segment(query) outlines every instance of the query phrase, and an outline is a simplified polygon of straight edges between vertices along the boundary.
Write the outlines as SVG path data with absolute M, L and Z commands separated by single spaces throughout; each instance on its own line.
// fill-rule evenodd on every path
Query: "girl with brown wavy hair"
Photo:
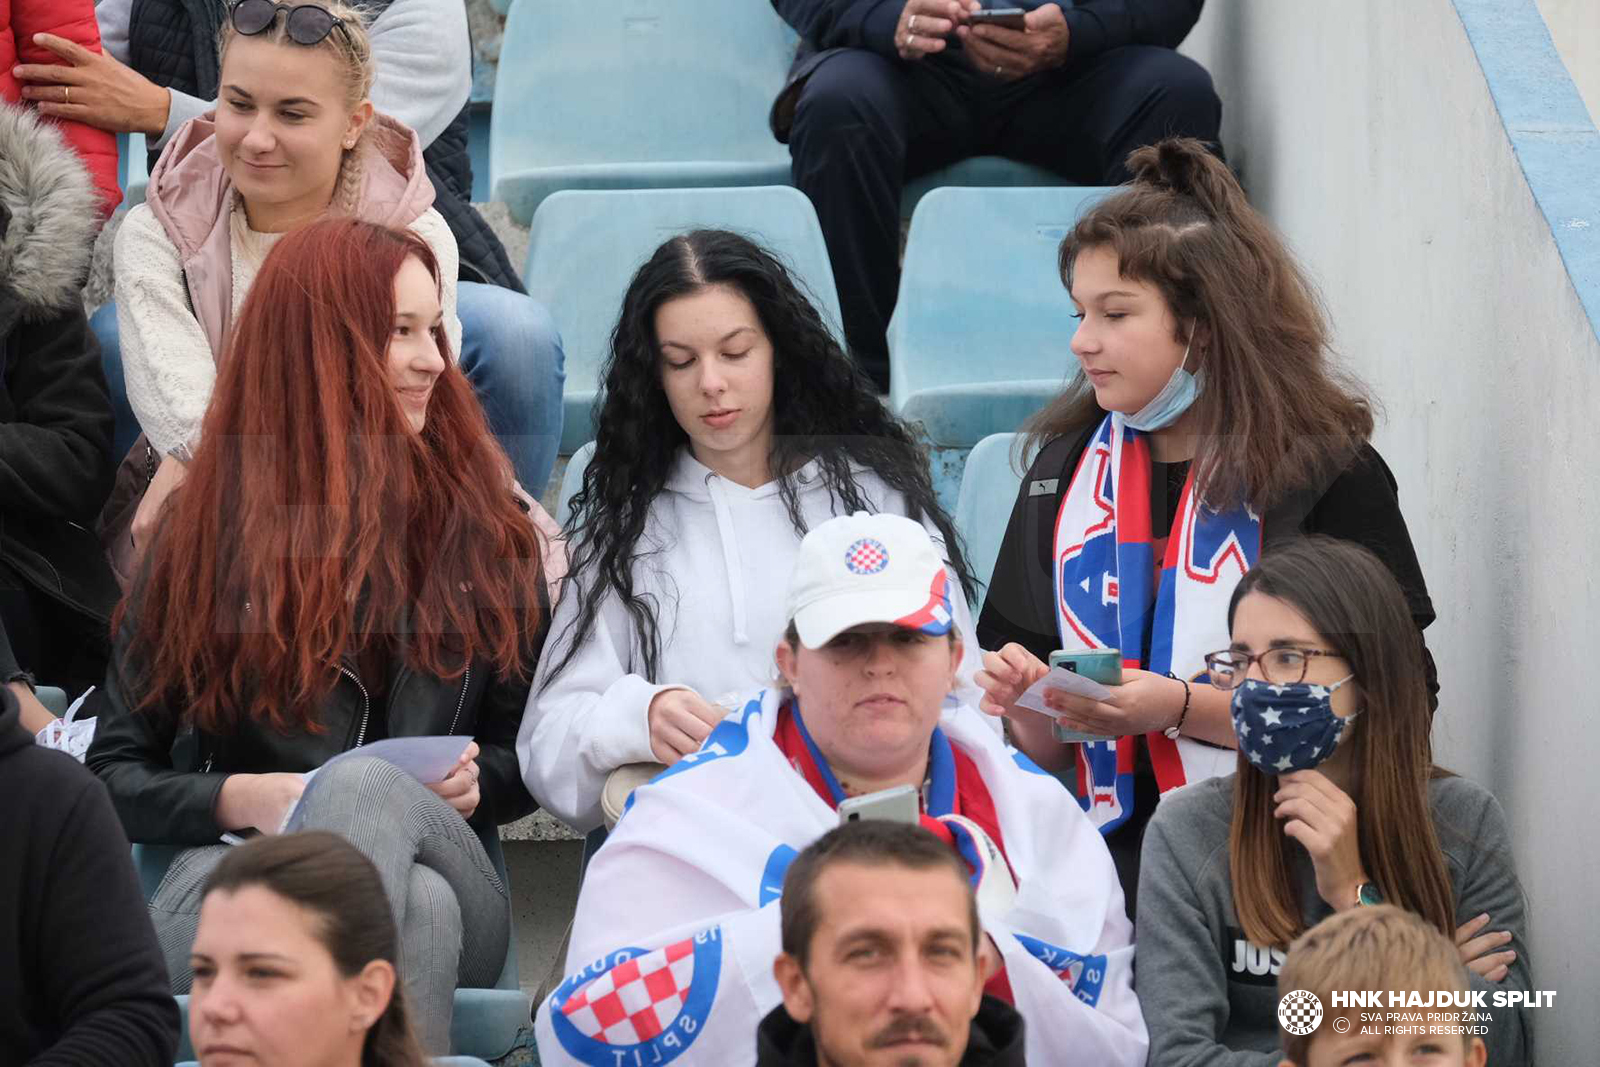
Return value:
M 319 1064 L 331 1067 L 422 1067 L 429 1062 L 414 1033 L 405 993 L 398 985 L 398 935 L 377 870 L 362 853 L 336 834 L 313 831 L 253 841 L 230 851 L 207 878 L 190 965 L 196 975 L 188 1011 L 191 1040 L 201 1067 L 247 1061 L 259 1064 Z
M 437 264 L 427 244 L 408 232 L 343 218 L 314 223 L 286 236 L 265 262 L 233 332 L 189 476 L 170 500 L 141 573 L 119 611 L 115 649 L 90 765 L 106 783 L 132 841 L 184 846 L 150 905 L 179 992 L 188 985 L 187 957 L 205 876 L 227 850 L 216 843 L 224 833 L 289 829 L 324 827 L 347 835 L 377 864 L 400 925 L 409 987 L 429 1049 L 444 1049 L 455 984 L 492 985 L 502 965 L 510 923 L 506 895 L 476 835 L 531 811 L 513 746 L 547 616 L 536 533 L 513 496 L 508 466 L 443 333 Z M 386 737 L 446 734 L 473 738 L 445 780 L 428 786 L 377 760 L 343 760 L 308 783 L 303 776 L 340 753 Z
M 1227 613 L 1231 641 L 1206 656 L 1213 690 L 1227 699 L 1238 748 L 1235 774 L 1194 784 L 1163 801 L 1148 824 L 1143 850 L 1136 960 L 1139 994 L 1151 1039 L 1150 1063 L 1271 1066 L 1280 1062 L 1277 976 L 1292 941 L 1331 912 L 1384 902 L 1417 914 L 1455 943 L 1476 992 L 1532 988 L 1527 952 L 1527 918 L 1503 810 L 1489 791 L 1433 764 L 1425 673 L 1406 599 L 1387 567 L 1368 550 L 1344 540 L 1310 536 L 1273 548 L 1236 584 Z M 1492 1063 L 1529 1063 L 1526 1020 L 1513 1008 L 1496 1009 L 1486 1038 Z
M 1014 507 L 977 629 L 985 655 L 985 711 L 1005 715 L 1015 743 L 1044 767 L 1076 770 L 1081 801 L 1108 839 L 1129 902 L 1136 898 L 1139 834 L 1162 792 L 1230 770 L 1234 745 L 1226 697 L 1205 684 L 1204 655 L 1227 641 L 1223 623 L 1229 594 L 1267 546 L 1304 533 L 1321 533 L 1368 545 L 1377 551 L 1405 588 L 1418 632 L 1435 618 L 1389 470 L 1369 442 L 1374 420 L 1367 398 L 1330 358 L 1329 329 L 1310 283 L 1281 239 L 1247 201 L 1231 171 L 1196 140 L 1175 139 L 1141 149 L 1128 158 L 1134 180 L 1087 212 L 1061 244 L 1059 270 L 1081 323 L 1070 345 L 1083 372 L 1034 420 L 1029 444 L 1037 450 Z M 1119 649 L 1123 680 L 1104 701 L 1050 691 L 1055 720 L 1014 705 L 1018 694 L 1044 674 L 1049 653 L 1057 649 Z

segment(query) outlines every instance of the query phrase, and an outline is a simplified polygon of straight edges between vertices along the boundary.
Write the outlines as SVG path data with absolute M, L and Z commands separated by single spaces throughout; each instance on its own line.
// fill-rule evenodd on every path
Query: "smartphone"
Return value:
M 1025 27 L 1025 10 L 1020 8 L 1004 8 L 1002 9 L 988 9 L 970 13 L 968 17 L 970 25 L 994 25 L 1021 32 Z
M 847 799 L 839 804 L 838 810 L 841 825 L 862 819 L 878 819 L 913 824 L 920 824 L 920 800 L 918 790 L 910 785 L 903 785 Z
M 1119 649 L 1078 649 L 1074 650 L 1057 650 L 1050 653 L 1049 662 L 1050 667 L 1061 666 L 1070 671 L 1107 686 L 1116 686 L 1122 684 L 1122 657 Z M 1113 740 L 1108 736 L 1082 732 L 1068 728 L 1058 720 L 1052 723 L 1052 734 L 1058 741 L 1067 742 L 1100 741 Z

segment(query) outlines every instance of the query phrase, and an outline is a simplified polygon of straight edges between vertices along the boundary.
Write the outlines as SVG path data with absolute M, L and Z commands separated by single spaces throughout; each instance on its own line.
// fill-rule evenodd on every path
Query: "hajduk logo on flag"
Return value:
M 565 1051 L 583 1063 L 598 1067 L 663 1065 L 671 1062 L 688 1049 L 702 1028 L 715 999 L 721 963 L 720 931 L 713 929 L 659 949 L 621 948 L 569 977 L 550 998 L 552 1028 Z

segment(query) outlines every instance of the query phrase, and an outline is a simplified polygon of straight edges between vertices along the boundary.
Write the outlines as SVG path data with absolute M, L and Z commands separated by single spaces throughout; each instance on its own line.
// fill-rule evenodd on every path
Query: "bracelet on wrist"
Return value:
M 1166 676 L 1180 682 L 1184 687 L 1184 700 L 1181 712 L 1175 723 L 1165 728 L 1162 732 L 1167 738 L 1175 740 L 1179 737 L 1191 705 L 1192 691 L 1189 681 L 1167 671 Z

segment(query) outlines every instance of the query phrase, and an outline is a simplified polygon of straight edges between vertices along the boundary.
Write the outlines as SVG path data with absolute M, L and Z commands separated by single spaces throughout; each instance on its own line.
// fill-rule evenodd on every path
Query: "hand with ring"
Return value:
M 479 776 L 481 771 L 476 761 L 481 749 L 474 740 L 467 747 L 457 764 L 443 780 L 426 786 L 465 818 L 470 818 L 480 802 Z
M 947 46 L 946 38 L 955 32 L 957 25 L 964 25 L 970 12 L 981 9 L 977 0 L 907 0 L 894 33 L 894 41 L 897 53 L 904 60 L 913 61 L 944 51 Z
M 66 121 L 77 121 L 110 132 L 142 132 L 153 138 L 163 133 L 169 116 L 170 93 L 106 53 L 90 50 L 64 38 L 48 33 L 35 34 L 33 43 L 53 54 L 59 62 L 17 64 L 12 74 L 22 85 L 21 96 L 35 105 L 40 114 Z
M 1059 3 L 1046 3 L 1027 12 L 1022 30 L 989 24 L 960 27 L 956 32 L 974 68 L 980 71 L 991 71 L 994 78 L 1012 81 L 1064 65 L 1067 60 L 1070 43 L 1070 30 Z

